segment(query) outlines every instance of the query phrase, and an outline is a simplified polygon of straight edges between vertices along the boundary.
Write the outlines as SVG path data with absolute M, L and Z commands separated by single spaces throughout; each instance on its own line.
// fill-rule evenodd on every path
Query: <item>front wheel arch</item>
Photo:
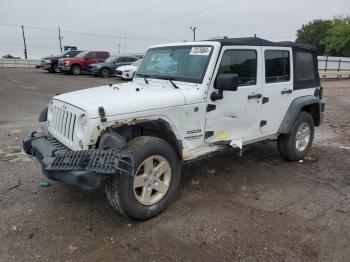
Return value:
M 168 142 L 174 149 L 177 153 L 180 160 L 183 161 L 183 145 L 182 141 L 176 134 L 169 122 L 161 118 L 153 120 L 135 120 L 132 125 L 127 123 L 113 128 L 107 128 L 99 133 L 98 138 L 96 143 L 96 147 L 100 147 L 99 146 L 102 136 L 109 132 L 116 134 L 121 137 L 127 142 L 136 137 L 143 136 L 148 136 L 157 137 L 162 139 Z

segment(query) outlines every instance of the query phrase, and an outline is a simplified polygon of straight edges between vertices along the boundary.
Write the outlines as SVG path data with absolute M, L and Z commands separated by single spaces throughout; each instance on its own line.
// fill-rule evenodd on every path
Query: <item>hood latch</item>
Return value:
M 104 108 L 103 108 L 101 105 L 98 109 L 99 114 L 101 118 L 101 122 L 106 122 L 107 120 Z

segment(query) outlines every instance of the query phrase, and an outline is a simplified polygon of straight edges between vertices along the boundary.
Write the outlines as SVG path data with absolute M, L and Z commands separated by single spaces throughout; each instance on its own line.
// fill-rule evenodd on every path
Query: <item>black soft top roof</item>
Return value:
M 294 48 L 307 50 L 314 51 L 316 50 L 315 46 L 304 44 L 299 44 L 294 42 L 288 41 L 278 42 L 274 42 L 264 39 L 256 37 L 246 37 L 244 38 L 231 38 L 213 39 L 207 40 L 210 41 L 215 41 L 220 42 L 222 46 L 231 45 L 236 45 L 257 46 L 266 46 L 287 47 L 292 47 Z

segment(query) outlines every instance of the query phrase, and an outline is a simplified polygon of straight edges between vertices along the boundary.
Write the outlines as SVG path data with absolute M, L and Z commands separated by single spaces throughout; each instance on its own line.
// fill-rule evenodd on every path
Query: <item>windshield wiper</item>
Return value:
M 176 85 L 173 81 L 174 79 L 173 78 L 165 77 L 155 77 L 155 78 L 164 80 L 168 80 L 173 86 L 175 89 L 179 89 L 178 85 Z
M 136 74 L 136 76 L 139 76 L 143 78 L 146 84 L 150 84 L 149 83 L 147 79 L 147 77 L 150 77 L 148 75 L 140 74 Z
M 179 89 L 179 87 L 174 83 L 172 79 L 169 78 L 168 80 L 169 80 L 172 85 L 173 85 L 175 89 Z

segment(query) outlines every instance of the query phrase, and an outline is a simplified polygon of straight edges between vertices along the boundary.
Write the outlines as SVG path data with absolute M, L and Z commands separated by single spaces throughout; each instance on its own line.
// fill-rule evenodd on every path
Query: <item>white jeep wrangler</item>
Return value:
M 35 156 L 41 164 L 44 173 L 48 178 L 78 186 L 84 189 L 95 189 L 103 183 L 110 204 L 126 216 L 138 219 L 146 219 L 161 213 L 173 199 L 179 186 L 182 164 L 221 151 L 232 148 L 242 149 L 245 145 L 260 141 L 277 139 L 278 149 L 282 157 L 288 160 L 300 160 L 308 153 L 313 140 L 314 128 L 322 122 L 325 105 L 321 102 L 322 94 L 318 73 L 317 60 L 313 47 L 287 42 L 272 42 L 256 37 L 177 43 L 150 47 L 147 51 L 132 83 L 114 84 L 72 92 L 55 96 L 41 114 L 38 121 L 47 121 L 48 132 L 34 132 L 22 142 L 26 153 Z

